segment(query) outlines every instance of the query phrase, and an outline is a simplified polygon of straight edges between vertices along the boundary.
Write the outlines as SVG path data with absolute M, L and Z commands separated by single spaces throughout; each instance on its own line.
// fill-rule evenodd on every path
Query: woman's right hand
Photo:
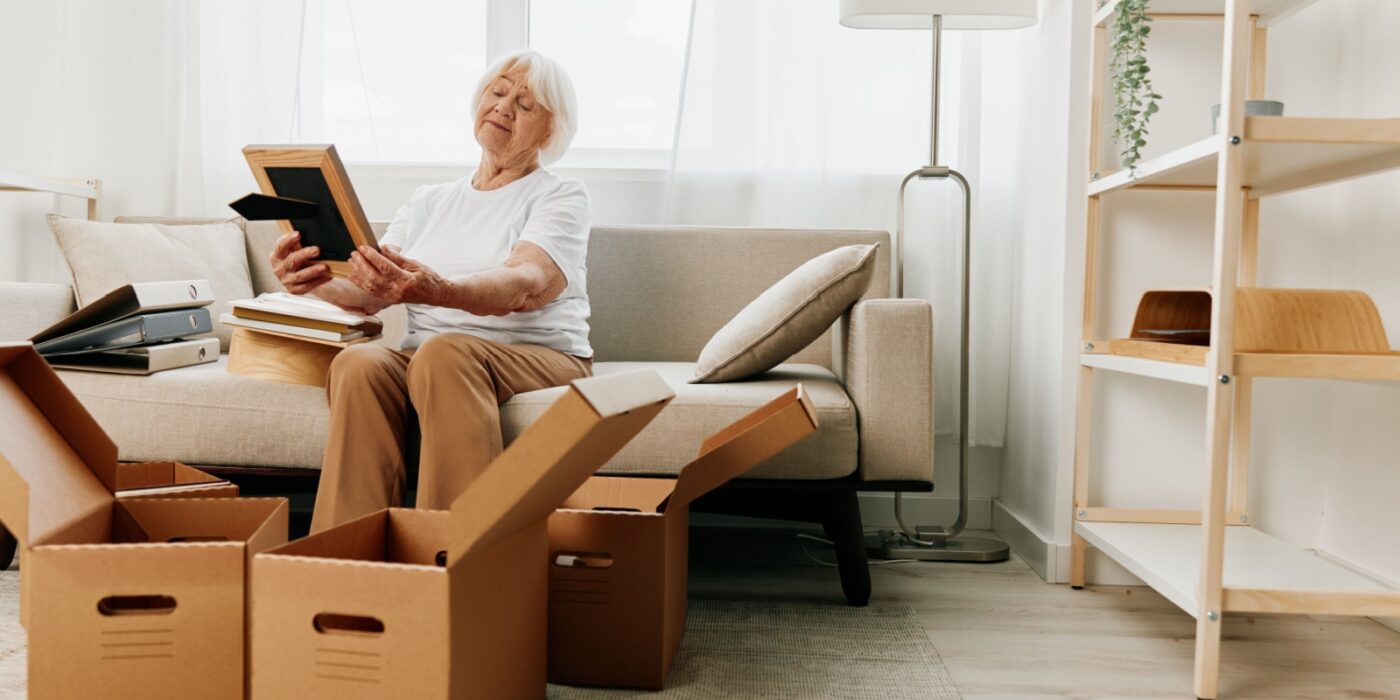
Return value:
M 300 245 L 300 232 L 292 231 L 281 236 L 277 241 L 269 257 L 273 272 L 288 292 L 299 295 L 309 293 L 333 279 L 329 268 L 325 263 L 307 264 L 319 254 L 319 248 L 315 246 L 304 248 Z

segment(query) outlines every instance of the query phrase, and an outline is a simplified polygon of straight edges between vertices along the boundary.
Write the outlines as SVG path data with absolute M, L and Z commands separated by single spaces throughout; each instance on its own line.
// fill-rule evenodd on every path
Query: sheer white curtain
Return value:
M 301 57 L 316 55 L 306 44 L 317 41 L 319 33 L 302 31 L 308 14 L 320 11 L 317 0 L 244 0 L 236 3 L 217 0 L 173 3 L 167 9 L 176 32 L 180 60 L 169 68 L 177 109 L 175 138 L 176 148 L 172 182 L 174 213 L 231 216 L 226 202 L 257 187 L 240 150 L 250 143 L 296 143 L 315 136 L 299 133 L 298 120 L 299 84 L 299 73 L 315 68 Z
M 285 142 L 293 137 L 293 99 L 303 3 L 280 0 L 180 0 L 54 0 L 50 2 L 0 3 L 0 70 L 0 169 L 46 176 L 96 178 L 103 180 L 103 214 L 231 216 L 225 203 L 255 187 L 240 148 L 254 142 Z M 43 217 L 51 210 L 82 216 L 82 205 L 75 200 L 56 203 L 37 194 L 0 197 L 0 279 L 65 282 L 69 275 Z
M 666 213 L 671 223 L 895 230 L 899 180 L 928 159 L 931 40 L 928 32 L 857 30 L 840 27 L 835 2 L 814 3 L 807 0 L 696 0 Z M 974 222 L 970 439 L 974 445 L 1001 446 L 1005 429 L 1010 330 L 1013 245 L 1018 200 L 1026 183 L 1016 177 L 1014 123 L 1031 106 L 1014 84 L 1005 84 L 1004 53 L 1025 41 L 1024 32 L 1009 33 L 990 42 L 980 33 L 944 33 L 941 158 L 972 181 Z M 909 186 L 906 233 L 905 296 L 928 298 L 935 304 L 936 423 L 939 434 L 956 434 L 962 199 L 956 184 L 948 181 L 916 181 Z

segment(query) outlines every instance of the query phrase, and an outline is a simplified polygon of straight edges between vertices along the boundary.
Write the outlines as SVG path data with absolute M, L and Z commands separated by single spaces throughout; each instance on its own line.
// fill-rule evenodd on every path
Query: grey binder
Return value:
M 82 330 L 35 345 L 36 350 L 42 355 L 50 357 L 106 350 L 111 350 L 168 341 L 212 332 L 212 319 L 207 308 L 198 308 L 137 315 Z

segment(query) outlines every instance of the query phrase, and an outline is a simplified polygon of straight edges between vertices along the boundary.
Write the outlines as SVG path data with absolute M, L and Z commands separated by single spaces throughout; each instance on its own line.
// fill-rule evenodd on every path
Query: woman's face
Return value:
M 528 67 L 517 66 L 498 77 L 489 85 L 480 100 L 476 116 L 475 135 L 482 148 L 500 159 L 513 160 L 521 156 L 534 157 L 550 135 L 551 114 L 541 106 L 529 89 L 526 78 Z

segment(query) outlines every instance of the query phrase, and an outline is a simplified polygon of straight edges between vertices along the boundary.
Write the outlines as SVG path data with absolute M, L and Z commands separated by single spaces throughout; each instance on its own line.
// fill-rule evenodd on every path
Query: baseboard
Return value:
M 1371 580 L 1387 588 L 1394 590 L 1400 590 L 1400 583 L 1363 566 L 1331 554 L 1323 550 L 1312 550 L 1319 556 L 1339 566 Z M 1385 626 L 1400 633 L 1400 618 L 1378 618 L 1371 618 Z
M 991 508 L 992 530 L 1008 544 L 1013 552 L 1047 582 L 1055 582 L 1057 562 L 1054 555 L 1055 549 L 1054 543 L 1018 513 L 998 499 L 992 501 Z
M 920 493 L 904 493 L 902 511 L 905 523 L 910 526 L 942 526 L 951 524 L 956 518 L 958 509 L 957 497 L 938 496 Z M 894 514 L 894 493 L 862 493 L 859 495 L 862 523 L 867 528 L 893 528 L 898 526 Z M 990 497 L 971 497 L 968 504 L 968 516 L 966 528 L 973 530 L 992 530 L 991 501 Z

